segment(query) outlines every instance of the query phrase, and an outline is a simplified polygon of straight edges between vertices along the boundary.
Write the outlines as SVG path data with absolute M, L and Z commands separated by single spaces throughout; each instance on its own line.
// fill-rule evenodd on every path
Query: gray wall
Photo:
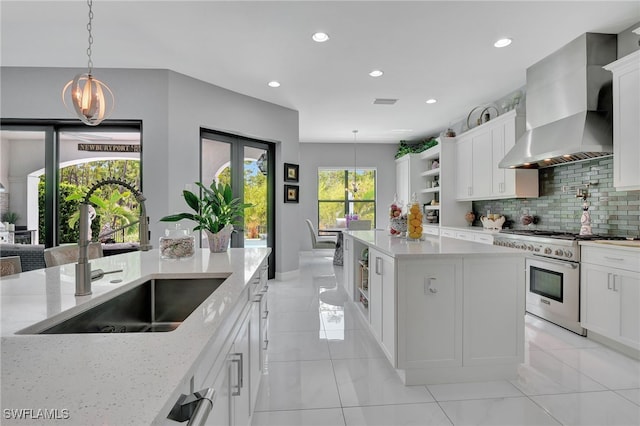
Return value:
M 311 243 L 304 219 L 310 218 L 317 230 L 317 172 L 319 167 L 335 167 L 354 168 L 354 149 L 353 144 L 300 143 L 300 220 L 293 225 L 300 236 L 300 250 L 311 250 Z M 376 168 L 377 172 L 376 215 L 376 228 L 384 228 L 388 225 L 387 214 L 388 206 L 394 198 L 396 181 L 394 156 L 398 149 L 398 144 L 364 144 L 357 144 L 357 166 Z
M 512 228 L 527 228 L 517 221 L 525 210 L 538 218 L 537 228 L 546 230 L 579 233 L 583 200 L 576 197 L 576 189 L 566 192 L 561 191 L 563 186 L 574 186 L 589 182 L 598 182 L 590 188 L 590 196 L 588 200 L 593 233 L 623 236 L 640 236 L 640 191 L 616 191 L 613 187 L 613 158 L 605 158 L 541 169 L 539 173 L 540 197 L 536 199 L 515 199 L 474 202 L 473 208 L 478 218 L 489 210 L 493 213 L 500 213 L 513 222 Z
M 164 215 L 184 210 L 184 202 L 181 196 L 184 186 L 199 180 L 199 131 L 201 127 L 221 130 L 277 142 L 277 188 L 283 188 L 282 162 L 297 163 L 299 158 L 298 115 L 295 111 L 237 93 L 167 70 L 105 69 L 95 71 L 95 76 L 108 84 L 114 93 L 117 104 L 112 119 L 140 119 L 143 124 L 143 190 L 146 197 L 153 241 L 163 234 L 166 224 L 157 220 Z M 78 69 L 50 68 L 24 68 L 2 67 L 0 78 L 0 110 L 3 118 L 42 119 L 64 119 L 73 117 L 62 104 L 61 89 L 77 73 Z M 298 265 L 299 240 L 292 237 L 285 224 L 300 222 L 298 205 L 283 204 L 283 195 L 279 190 L 276 195 L 277 258 L 276 271 L 282 273 L 297 271 Z
M 632 31 L 640 27 L 640 21 L 627 29 L 618 34 L 618 58 L 621 58 L 635 51 L 640 49 L 640 36 Z

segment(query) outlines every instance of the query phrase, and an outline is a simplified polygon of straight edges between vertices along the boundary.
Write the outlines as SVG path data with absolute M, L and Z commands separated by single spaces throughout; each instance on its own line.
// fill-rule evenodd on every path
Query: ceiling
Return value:
M 416 1 L 189 1 L 128 1 L 94 0 L 93 47 L 94 74 L 100 79 L 100 68 L 152 68 L 169 69 L 231 90 L 299 111 L 300 142 L 353 142 L 353 130 L 358 128 L 357 141 L 395 143 L 402 139 L 413 140 L 437 134 L 454 122 L 465 119 L 471 109 L 509 94 L 525 85 L 526 68 L 585 32 L 618 33 L 640 21 L 640 2 L 636 1 Z M 0 1 L 1 59 L 2 66 L 75 67 L 86 73 L 87 23 L 88 8 L 84 0 L 60 1 Z M 502 36 L 514 39 L 510 47 L 494 49 L 493 43 Z M 317 31 L 329 33 L 330 41 L 316 44 L 310 36 Z M 374 98 L 398 98 L 396 105 L 373 105 Z M 367 74 L 374 69 L 384 70 L 384 76 L 375 79 Z M 282 85 L 273 89 L 266 84 L 275 79 Z M 430 97 L 438 100 L 434 105 L 424 103 Z

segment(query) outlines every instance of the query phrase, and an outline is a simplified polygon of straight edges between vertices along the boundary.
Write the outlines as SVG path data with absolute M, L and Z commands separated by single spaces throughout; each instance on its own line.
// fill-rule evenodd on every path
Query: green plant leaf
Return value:
M 198 212 L 200 211 L 200 203 L 198 197 L 193 193 L 187 190 L 183 190 L 183 195 L 188 206 L 195 211 Z

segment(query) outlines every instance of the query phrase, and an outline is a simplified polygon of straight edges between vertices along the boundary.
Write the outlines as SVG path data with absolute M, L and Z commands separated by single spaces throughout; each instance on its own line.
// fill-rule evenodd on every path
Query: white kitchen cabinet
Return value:
M 456 200 L 472 200 L 473 190 L 473 151 L 473 138 L 469 136 L 459 136 L 455 143 L 456 167 Z
M 224 364 L 222 370 L 216 371 L 217 376 L 212 379 L 207 379 L 207 382 L 213 383 L 213 388 L 215 391 L 215 397 L 211 412 L 210 413 L 205 424 L 208 426 L 227 426 L 231 424 L 230 412 L 229 408 L 230 400 L 230 388 L 229 383 L 231 366 L 228 360 Z
M 374 249 L 369 248 L 369 313 L 370 323 L 373 333 L 380 343 L 387 357 L 393 365 L 395 365 L 396 351 L 396 333 L 395 326 L 396 322 L 395 309 L 395 287 L 396 277 L 395 262 L 393 258 Z
M 408 154 L 396 160 L 396 193 L 405 206 L 411 199 L 412 194 L 416 193 L 419 202 L 424 206 L 423 233 L 430 235 L 439 235 L 440 225 L 461 226 L 465 225 L 464 214 L 471 209 L 471 202 L 466 201 L 462 202 L 455 199 L 456 185 L 456 147 L 455 138 L 444 138 L 437 139 L 439 144 L 418 154 Z M 435 211 L 439 219 L 437 223 L 426 223 L 426 216 L 429 211 Z
M 538 171 L 523 169 L 502 169 L 497 166 L 505 155 L 515 144 L 518 137 L 524 133 L 524 118 L 519 116 L 514 109 L 459 136 L 456 142 L 456 181 L 456 199 L 461 200 L 475 200 L 538 197 Z
M 423 186 L 421 180 L 420 174 L 423 170 L 419 154 L 407 154 L 395 160 L 396 166 L 396 194 L 403 207 L 411 201 L 411 197 L 414 192 L 418 197 Z M 419 200 L 422 204 L 422 199 Z
M 236 315 L 229 317 L 228 334 L 220 337 L 214 341 L 195 370 L 191 392 L 210 387 L 216 392 L 213 408 L 207 420 L 206 425 L 225 426 L 248 425 L 253 413 L 264 366 L 266 346 L 268 342 L 266 332 L 268 313 L 266 300 L 267 296 L 268 264 L 266 258 L 240 297 L 246 301 L 235 309 Z
M 458 259 L 428 260 L 412 259 L 403 261 L 398 270 L 398 359 L 397 368 L 409 369 L 449 367 L 462 365 L 462 260 Z
M 471 241 L 492 245 L 493 243 L 494 237 L 492 232 L 483 230 L 483 228 L 475 227 L 455 228 L 441 228 L 441 235 L 447 237 L 454 238 L 462 240 Z
M 239 426 L 241 425 L 245 426 L 249 424 L 251 413 L 250 368 L 250 328 L 251 318 L 249 315 L 243 323 L 235 339 L 229 355 L 232 366 L 231 371 L 230 383 L 231 395 L 230 411 L 231 415 L 231 425 Z
M 463 272 L 464 278 L 464 311 L 463 362 L 464 366 L 517 363 L 523 356 L 524 347 L 517 343 L 524 340 L 524 329 L 523 324 L 512 319 L 524 316 L 524 306 L 521 302 L 525 296 L 524 271 L 521 264 L 513 263 L 506 264 L 500 257 L 465 259 Z
M 614 111 L 613 122 L 613 147 L 614 155 L 613 159 L 614 187 L 618 190 L 640 190 L 640 142 L 640 51 L 636 51 L 604 67 L 613 73 L 613 107 Z
M 640 350 L 640 253 L 612 248 L 583 246 L 581 250 L 582 255 L 581 272 L 582 281 L 581 302 L 581 325 L 589 331 L 590 338 L 595 333 L 636 350 Z
M 344 280 L 343 284 L 348 294 L 354 294 L 355 275 L 356 265 L 356 257 L 354 254 L 354 238 L 347 234 L 343 234 L 343 274 Z

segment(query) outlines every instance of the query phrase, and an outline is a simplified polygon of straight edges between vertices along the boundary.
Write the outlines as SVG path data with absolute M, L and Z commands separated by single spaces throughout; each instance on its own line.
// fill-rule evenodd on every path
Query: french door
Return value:
M 268 142 L 210 130 L 201 129 L 200 156 L 201 154 L 200 181 L 207 187 L 214 181 L 231 184 L 234 197 L 252 205 L 246 209 L 242 225 L 236 227 L 231 239 L 231 247 L 268 247 L 272 249 L 269 259 L 269 278 L 275 278 L 275 170 L 273 166 L 275 162 L 275 143 Z

